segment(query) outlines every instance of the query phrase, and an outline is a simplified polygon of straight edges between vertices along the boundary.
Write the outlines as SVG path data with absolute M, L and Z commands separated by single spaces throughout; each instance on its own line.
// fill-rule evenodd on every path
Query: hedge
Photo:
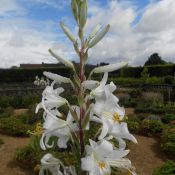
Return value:
M 40 68 L 26 69 L 22 68 L 12 69 L 0 69 L 0 82 L 26 82 L 33 81 L 35 76 L 37 75 L 41 77 L 42 75 L 43 77 L 43 71 L 49 71 L 55 73 L 57 73 L 61 75 L 69 77 L 71 74 L 71 70 L 63 66 L 61 66 L 57 68 Z M 149 74 L 151 78 L 156 77 L 160 77 L 173 76 L 167 78 L 167 82 L 171 81 L 175 81 L 175 80 L 171 80 L 173 77 L 175 73 L 175 64 L 167 64 L 165 65 L 161 65 L 147 66 L 148 70 L 148 74 Z M 114 78 L 119 77 L 140 78 L 141 76 L 141 72 L 143 71 L 144 67 L 140 67 L 128 67 L 109 73 L 110 77 Z M 90 72 L 93 67 L 94 66 L 90 65 L 86 67 L 86 70 L 87 74 Z M 102 76 L 98 74 L 96 74 L 95 73 L 94 77 L 98 78 Z
M 36 76 L 42 77 L 44 71 L 48 71 L 50 72 L 59 74 L 63 76 L 70 76 L 71 72 L 68 68 L 64 67 L 61 67 L 57 68 L 43 68 L 35 69 L 37 68 L 31 69 L 21 69 L 23 68 L 15 69 L 0 69 L 0 82 L 33 82 Z
M 169 75 L 174 76 L 175 72 L 175 64 L 166 64 L 164 65 L 158 65 L 146 66 L 148 69 L 148 73 L 150 76 L 151 77 L 155 76 L 158 77 L 162 77 L 167 76 Z M 140 78 L 141 76 L 141 72 L 143 71 L 144 67 L 140 67 L 142 66 L 138 67 L 131 67 L 123 68 L 119 70 L 115 71 L 112 74 L 111 72 L 111 76 L 120 77 L 127 77 Z

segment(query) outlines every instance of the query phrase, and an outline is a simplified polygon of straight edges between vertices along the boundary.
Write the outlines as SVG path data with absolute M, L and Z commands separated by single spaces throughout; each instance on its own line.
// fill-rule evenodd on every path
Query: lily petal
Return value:
M 109 126 L 106 121 L 103 120 L 102 132 L 101 133 L 99 137 L 97 138 L 100 140 L 104 138 L 107 134 L 109 130 Z

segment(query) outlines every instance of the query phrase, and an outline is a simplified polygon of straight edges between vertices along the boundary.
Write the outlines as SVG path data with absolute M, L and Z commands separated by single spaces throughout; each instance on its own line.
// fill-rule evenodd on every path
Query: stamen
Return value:
M 98 164 L 100 169 L 102 169 L 102 170 L 106 168 L 106 164 L 103 162 L 99 162 Z
M 119 114 L 116 112 L 113 114 L 113 118 L 114 122 L 120 123 L 121 121 Z

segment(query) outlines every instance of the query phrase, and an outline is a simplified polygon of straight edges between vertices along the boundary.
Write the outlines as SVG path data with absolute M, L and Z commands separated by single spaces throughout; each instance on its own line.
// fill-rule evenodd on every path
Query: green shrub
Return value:
M 41 96 L 39 95 L 34 95 L 30 93 L 28 94 L 24 96 L 23 96 L 22 100 L 22 104 L 23 106 L 28 108 L 28 106 L 33 105 L 34 105 L 40 102 L 41 98 Z
M 129 117 L 126 121 L 128 126 L 129 131 L 132 133 L 138 133 L 140 129 L 140 122 L 141 122 L 139 118 L 137 117 L 131 116 L 133 117 Z
M 163 95 L 161 93 L 153 92 L 143 92 L 140 98 L 139 99 L 139 104 L 145 107 L 146 105 L 146 107 L 150 107 L 151 105 L 151 107 L 156 105 L 160 103 L 162 104 L 163 102 Z
M 148 136 L 157 135 L 161 133 L 163 129 L 163 125 L 161 121 L 157 120 L 143 120 L 141 124 L 141 133 Z
M 141 97 L 140 96 L 142 92 L 141 89 L 131 89 L 133 90 L 129 91 L 129 95 L 133 98 Z
M 10 106 L 17 109 L 18 108 L 28 108 L 28 106 L 33 105 L 35 105 L 40 102 L 41 98 L 40 95 L 33 94 L 29 93 L 29 94 L 23 96 L 21 95 L 5 96 L 1 96 L 0 99 L 0 107 L 1 109 L 8 108 Z
M 175 82 L 175 77 L 170 75 L 166 76 L 164 78 L 164 83 L 167 84 L 174 84 Z
M 170 160 L 169 160 L 165 162 L 165 164 L 160 167 L 156 168 L 153 173 L 152 175 L 175 175 L 175 162 Z
M 0 107 L 2 108 L 6 108 L 10 106 L 10 102 L 9 104 L 11 97 L 7 96 L 1 96 L 0 99 Z
M 161 138 L 161 146 L 162 150 L 169 154 L 169 155 L 174 156 L 175 156 L 175 126 L 170 126 L 166 128 L 165 128 L 162 133 Z
M 14 111 L 13 107 L 6 107 L 8 108 L 1 109 L 0 118 L 6 118 L 12 116 Z
M 175 115 L 173 114 L 166 114 L 162 117 L 162 121 L 167 124 L 174 120 L 175 120 Z
M 22 101 L 22 96 L 20 95 L 16 95 L 11 98 L 9 104 L 10 102 L 10 106 L 14 107 L 15 109 L 19 108 L 23 108 L 24 107 Z
M 139 106 L 135 108 L 135 113 L 147 113 L 158 114 L 173 113 L 175 112 L 175 107 L 174 106 L 170 107 L 168 107 L 164 106 L 160 107 L 156 106 L 158 107 L 151 106 L 149 107 Z
M 8 118 L 4 118 L 0 119 L 0 132 L 6 134 L 13 136 L 26 136 L 28 135 L 27 132 L 30 128 L 31 130 L 31 126 L 25 124 L 19 119 L 14 117 L 10 117 Z

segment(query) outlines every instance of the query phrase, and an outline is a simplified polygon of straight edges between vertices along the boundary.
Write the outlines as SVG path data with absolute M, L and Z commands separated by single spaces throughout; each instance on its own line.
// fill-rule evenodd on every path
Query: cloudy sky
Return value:
M 89 63 L 109 62 L 112 63 L 119 62 L 122 60 L 128 61 L 130 65 L 142 65 L 150 54 L 157 52 L 166 60 L 175 62 L 175 0 L 89 0 L 89 16 L 86 28 L 87 32 L 88 32 L 99 23 L 99 24 L 104 25 L 109 23 L 111 27 L 110 31 L 103 41 L 96 46 L 90 52 Z M 77 60 L 77 59 L 69 42 L 64 35 L 59 26 L 59 21 L 64 21 L 72 30 L 75 35 L 76 33 L 76 26 L 73 18 L 71 15 L 70 0 L 0 0 L 0 67 L 10 67 L 13 65 L 18 65 L 21 63 L 42 63 L 40 62 L 54 63 L 57 61 L 48 54 L 48 48 L 52 48 L 62 55 L 64 55 L 71 60 Z

